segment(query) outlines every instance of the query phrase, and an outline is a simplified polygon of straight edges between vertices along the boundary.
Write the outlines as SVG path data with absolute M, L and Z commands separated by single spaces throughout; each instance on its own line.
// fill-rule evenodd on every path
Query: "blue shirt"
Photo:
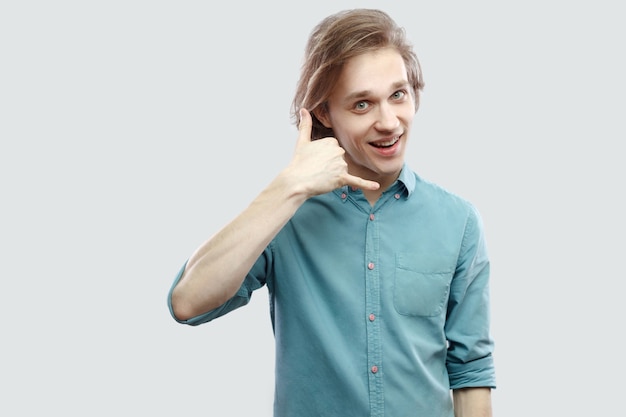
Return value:
M 253 291 L 267 285 L 270 297 L 270 312 L 276 344 L 276 363 L 274 413 L 276 417 L 453 416 L 450 389 L 466 387 L 495 387 L 492 340 L 489 328 L 489 262 L 479 213 L 469 202 L 419 177 L 405 166 L 398 179 L 372 207 L 361 191 L 345 187 L 307 200 L 267 247 L 250 271 L 237 294 L 221 307 L 181 323 L 196 325 L 207 322 L 248 303 Z M 168 302 L 171 310 L 171 290 Z

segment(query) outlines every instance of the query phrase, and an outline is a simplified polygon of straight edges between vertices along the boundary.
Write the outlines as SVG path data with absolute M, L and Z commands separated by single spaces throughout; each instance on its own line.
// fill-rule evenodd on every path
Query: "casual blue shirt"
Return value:
M 489 312 L 489 262 L 479 213 L 469 202 L 421 178 L 405 166 L 398 179 L 372 207 L 361 191 L 345 187 L 307 200 L 267 247 L 250 271 L 237 294 L 222 306 L 192 319 L 178 322 L 195 325 L 210 321 L 248 303 L 253 291 L 267 285 L 270 297 L 270 313 L 276 344 L 276 363 L 274 413 L 276 417 L 317 417 L 330 416 L 453 417 L 450 389 L 466 387 L 495 387 Z M 171 290 L 168 302 L 171 311 Z

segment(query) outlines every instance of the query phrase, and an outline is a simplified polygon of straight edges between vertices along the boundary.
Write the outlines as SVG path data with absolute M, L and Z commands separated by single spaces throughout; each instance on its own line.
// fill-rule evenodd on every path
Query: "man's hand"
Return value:
M 344 158 L 345 150 L 340 147 L 336 138 L 328 137 L 313 141 L 311 140 L 312 120 L 310 113 L 305 109 L 300 109 L 300 116 L 299 133 L 293 158 L 287 170 L 289 176 L 296 180 L 308 197 L 325 193 L 345 185 L 347 185 L 366 190 L 376 190 L 381 186 L 376 182 L 354 176 L 348 173 L 348 167 Z

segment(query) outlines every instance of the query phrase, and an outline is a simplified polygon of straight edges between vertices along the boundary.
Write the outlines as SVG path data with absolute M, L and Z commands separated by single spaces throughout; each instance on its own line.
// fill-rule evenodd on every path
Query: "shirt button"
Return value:
M 373 270 L 375 265 L 373 264 L 375 263 L 371 263 L 371 262 L 367 265 L 368 269 Z
M 342 199 L 345 199 L 347 197 L 346 193 L 342 193 L 341 196 Z
M 400 194 L 396 193 L 394 196 L 395 199 L 399 199 L 400 198 Z
M 369 219 L 373 221 L 375 218 L 374 214 L 370 214 L 369 217 Z
M 375 320 L 376 316 L 374 314 L 370 314 L 369 317 L 369 321 L 373 322 Z
M 378 372 L 378 367 L 375 365 L 371 367 L 371 372 L 375 374 L 376 373 Z
M 357 190 L 358 188 L 354 186 L 352 186 L 351 189 L 353 192 Z

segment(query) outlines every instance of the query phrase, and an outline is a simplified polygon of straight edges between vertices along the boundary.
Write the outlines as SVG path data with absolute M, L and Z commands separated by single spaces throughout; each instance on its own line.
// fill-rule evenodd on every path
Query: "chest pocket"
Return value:
M 396 258 L 396 264 L 394 282 L 394 307 L 398 313 L 408 316 L 436 316 L 441 314 L 447 302 L 453 273 L 453 268 L 446 260 L 433 258 L 428 259 L 408 253 L 397 253 Z

